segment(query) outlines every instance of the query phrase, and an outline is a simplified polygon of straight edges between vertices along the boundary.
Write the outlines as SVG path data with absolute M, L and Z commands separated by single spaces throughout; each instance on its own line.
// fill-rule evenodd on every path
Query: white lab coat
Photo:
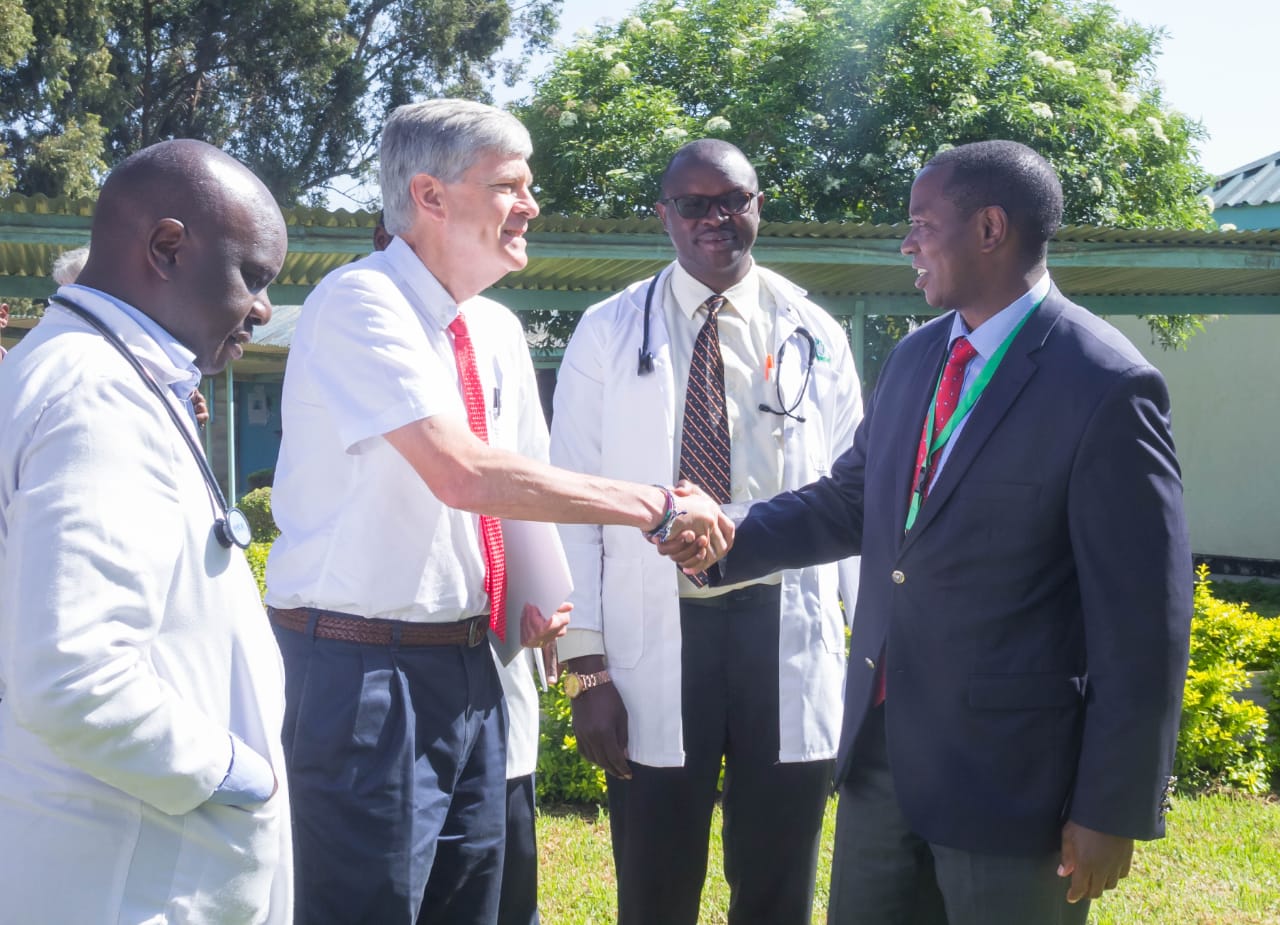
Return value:
M 661 300 L 671 268 L 658 281 L 650 323 L 649 346 L 654 355 L 653 373 L 637 375 L 648 279 L 587 310 L 567 347 L 559 375 L 552 431 L 551 462 L 570 469 L 644 483 L 671 484 L 676 450 L 675 407 L 679 400 Z M 681 713 L 681 633 L 676 569 L 634 527 L 565 525 L 560 528 L 575 586 L 571 627 L 603 633 L 609 671 L 628 710 L 629 759 L 650 766 L 682 766 L 684 759 Z M 850 614 L 856 595 L 856 560 L 783 573 L 779 646 L 780 762 L 823 760 L 835 756 L 841 725 L 845 651 L 844 624 L 836 595 L 843 594 Z M 823 346 L 804 401 L 796 412 L 806 423 L 779 416 L 784 490 L 799 487 L 826 474 L 835 458 L 850 445 L 861 414 L 861 389 L 846 338 L 839 326 L 790 282 L 762 267 L 757 270 L 778 307 L 772 351 L 787 364 L 786 381 L 800 383 L 809 348 L 796 328 L 805 327 Z
M 283 667 L 243 554 L 220 545 L 213 534 L 215 508 L 190 450 L 135 371 L 88 325 L 56 305 L 0 367 L 0 684 L 0 923 L 289 923 L 292 918 L 292 864 L 287 792 L 280 738 L 283 708 Z M 231 731 L 271 763 L 280 785 L 276 795 L 262 805 L 224 806 L 206 802 L 228 772 Z M 80 301 L 120 334 L 163 388 L 179 376 L 161 350 L 131 319 L 104 299 L 81 297 Z
M 508 721 L 506 778 L 510 780 L 533 774 L 536 769 L 539 740 L 539 699 L 534 677 L 535 666 L 532 659 L 541 657 L 541 652 L 530 649 L 522 649 L 509 665 L 503 665 L 495 651 L 495 659 L 506 702 Z M 518 631 L 518 626 L 513 626 L 508 631 Z

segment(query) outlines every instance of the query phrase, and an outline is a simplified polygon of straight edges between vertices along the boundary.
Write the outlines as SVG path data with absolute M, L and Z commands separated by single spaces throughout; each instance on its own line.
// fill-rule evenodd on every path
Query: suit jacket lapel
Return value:
M 1033 356 L 1039 350 L 1061 314 L 1065 300 L 1053 286 L 1044 301 L 1019 333 L 970 415 L 955 443 L 945 467 L 932 487 L 912 530 L 904 542 L 904 548 L 931 523 L 945 506 L 948 498 L 961 485 L 966 474 L 994 431 L 1039 367 Z

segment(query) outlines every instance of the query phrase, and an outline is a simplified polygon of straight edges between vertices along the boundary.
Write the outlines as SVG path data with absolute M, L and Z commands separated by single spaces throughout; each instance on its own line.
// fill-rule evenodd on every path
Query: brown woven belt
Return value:
M 362 617 L 312 608 L 279 609 L 268 606 L 269 619 L 280 627 L 298 632 L 308 632 L 312 616 L 316 615 L 315 636 L 323 639 L 368 645 L 391 646 L 446 646 L 463 645 L 474 647 L 485 641 L 490 616 L 484 614 L 449 623 L 418 623 Z

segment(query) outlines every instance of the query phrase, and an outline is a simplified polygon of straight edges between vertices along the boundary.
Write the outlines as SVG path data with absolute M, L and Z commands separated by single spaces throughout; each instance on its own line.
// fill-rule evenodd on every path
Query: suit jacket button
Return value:
M 875 663 L 869 656 L 864 659 L 866 664 L 869 669 L 875 669 Z
M 894 570 L 891 574 L 891 579 L 893 583 L 900 585 L 904 583 L 906 579 L 905 573 L 900 570 Z

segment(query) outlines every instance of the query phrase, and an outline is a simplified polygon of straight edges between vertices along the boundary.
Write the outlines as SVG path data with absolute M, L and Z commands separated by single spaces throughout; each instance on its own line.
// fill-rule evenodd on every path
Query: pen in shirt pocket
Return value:
M 493 412 L 495 420 L 500 416 L 501 408 L 501 389 L 495 386 L 493 392 Z

